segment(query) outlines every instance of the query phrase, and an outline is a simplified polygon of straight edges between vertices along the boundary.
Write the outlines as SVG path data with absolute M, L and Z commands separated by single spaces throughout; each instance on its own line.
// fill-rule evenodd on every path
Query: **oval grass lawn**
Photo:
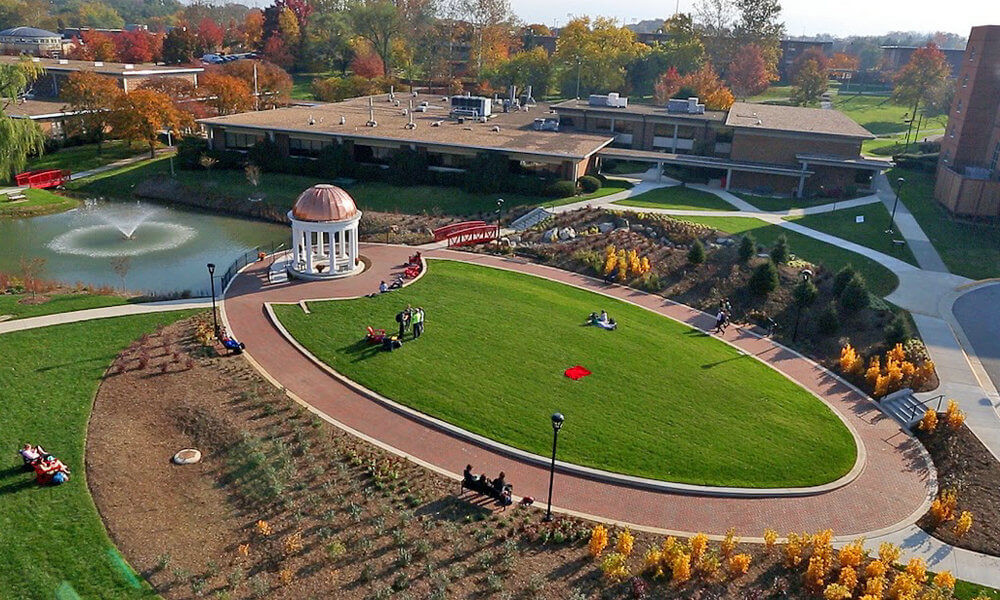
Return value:
M 566 418 L 559 442 L 559 459 L 578 464 L 648 478 L 702 485 L 759 487 L 798 487 L 828 483 L 846 474 L 855 463 L 856 449 L 850 432 L 826 404 L 762 363 L 703 333 L 631 304 L 533 276 L 456 262 L 435 260 L 424 277 L 409 287 L 373 298 L 310 302 L 308 315 L 296 305 L 274 305 L 275 314 L 292 335 L 321 360 L 349 378 L 389 398 L 467 430 L 543 456 L 551 452 L 550 414 L 559 410 Z M 396 330 L 395 314 L 409 304 L 423 307 L 427 314 L 425 335 L 393 352 L 383 352 L 363 341 L 364 326 Z M 620 323 L 616 332 L 584 325 L 588 313 L 605 309 Z M 572 382 L 562 371 L 581 364 L 594 374 Z

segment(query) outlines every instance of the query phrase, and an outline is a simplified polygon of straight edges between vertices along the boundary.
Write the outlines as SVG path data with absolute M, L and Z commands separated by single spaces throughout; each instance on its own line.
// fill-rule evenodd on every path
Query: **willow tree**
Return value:
M 17 101 L 33 80 L 41 74 L 41 68 L 35 63 L 25 60 L 17 63 L 0 65 L 0 180 L 9 180 L 18 172 L 24 170 L 29 155 L 42 153 L 44 144 L 44 138 L 37 124 L 29 119 L 14 119 L 8 113 L 8 108 Z

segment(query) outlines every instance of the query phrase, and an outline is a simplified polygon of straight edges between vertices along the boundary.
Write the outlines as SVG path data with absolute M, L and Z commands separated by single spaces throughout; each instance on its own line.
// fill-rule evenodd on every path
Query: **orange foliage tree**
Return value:
M 190 114 L 176 108 L 169 97 L 162 93 L 147 89 L 137 89 L 127 94 L 123 94 L 117 98 L 114 104 L 114 129 L 122 138 L 132 142 L 144 143 L 148 145 L 151 157 L 155 157 L 155 148 L 160 132 L 166 130 L 176 136 L 180 134 L 182 129 L 194 126 Z
M 737 50 L 734 57 L 727 70 L 727 81 L 734 94 L 738 97 L 745 98 L 761 93 L 767 89 L 773 78 L 768 68 L 760 47 L 752 43 L 744 46 Z
M 245 81 L 234 76 L 213 72 L 208 72 L 201 77 L 201 86 L 207 93 L 206 104 L 214 109 L 220 115 L 225 115 L 249 111 L 254 107 L 254 101 L 252 91 Z
M 114 78 L 87 71 L 78 71 L 70 74 L 60 90 L 60 98 L 68 104 L 73 111 L 80 113 L 71 121 L 80 132 L 97 142 L 97 152 L 100 153 L 104 139 L 113 122 L 113 112 L 109 110 L 123 93 L 117 82 Z

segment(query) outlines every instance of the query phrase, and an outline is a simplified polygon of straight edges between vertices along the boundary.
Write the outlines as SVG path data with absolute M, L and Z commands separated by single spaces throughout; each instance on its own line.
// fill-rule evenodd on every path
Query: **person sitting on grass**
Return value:
M 378 290 L 379 290 L 379 293 L 385 293 L 389 291 L 389 287 L 384 280 L 380 282 Z
M 36 476 L 36 482 L 42 485 L 58 485 L 69 481 L 70 471 L 67 466 L 51 454 L 45 456 L 35 463 L 34 468 Z
M 617 325 L 614 319 L 609 317 L 606 311 L 602 310 L 600 314 L 592 312 L 587 322 L 607 330 L 615 330 Z
M 34 446 L 29 443 L 25 443 L 19 453 L 21 456 L 26 470 L 32 470 L 34 464 L 47 454 L 47 452 L 40 445 Z
M 389 286 L 389 290 L 394 290 L 399 289 L 403 287 L 403 276 L 398 276 Z

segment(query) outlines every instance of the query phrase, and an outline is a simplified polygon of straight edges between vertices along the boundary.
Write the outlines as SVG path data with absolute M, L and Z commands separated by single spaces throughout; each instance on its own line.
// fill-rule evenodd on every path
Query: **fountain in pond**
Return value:
M 130 204 L 100 202 L 96 200 L 87 200 L 79 213 L 78 226 L 56 237 L 48 244 L 49 248 L 59 253 L 80 255 L 98 258 L 122 256 L 132 256 L 176 248 L 197 235 L 193 228 L 178 224 L 156 220 L 165 213 L 158 208 L 140 203 Z

